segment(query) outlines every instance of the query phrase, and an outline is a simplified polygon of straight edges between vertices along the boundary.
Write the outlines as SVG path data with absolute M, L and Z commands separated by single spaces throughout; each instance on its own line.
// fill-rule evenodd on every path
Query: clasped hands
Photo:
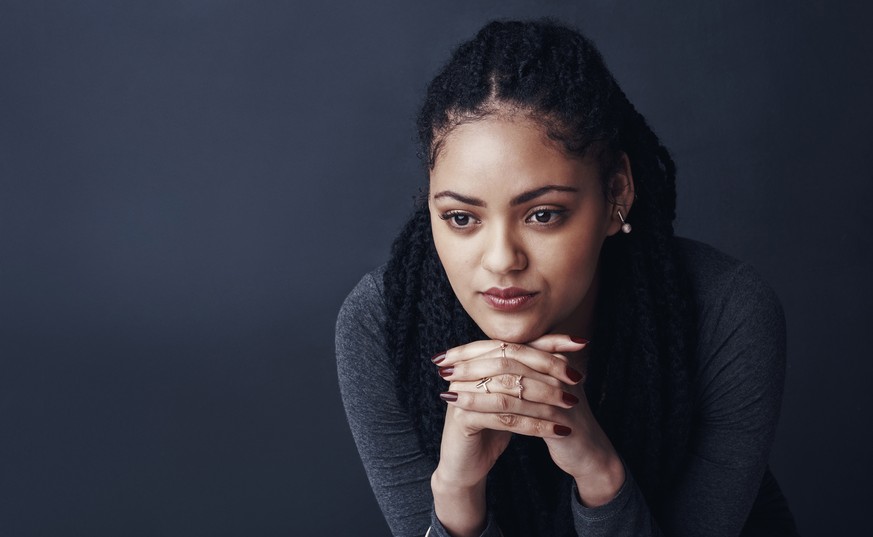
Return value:
M 442 377 L 451 383 L 441 397 L 448 405 L 437 472 L 442 481 L 463 488 L 479 487 L 514 433 L 543 438 L 556 465 L 576 479 L 582 502 L 590 506 L 606 503 L 613 497 L 624 481 L 623 464 L 590 410 L 581 383 L 585 376 L 571 366 L 564 353 L 578 352 L 587 345 L 588 341 L 550 333 L 526 344 L 507 344 L 493 340 L 477 341 L 448 350 L 433 359 Z

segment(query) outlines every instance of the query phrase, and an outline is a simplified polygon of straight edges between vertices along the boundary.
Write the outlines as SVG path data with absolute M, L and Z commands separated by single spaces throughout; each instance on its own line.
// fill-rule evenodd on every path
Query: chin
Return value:
M 534 326 L 528 323 L 517 323 L 508 322 L 504 323 L 490 323 L 486 325 L 479 325 L 483 332 L 491 339 L 513 343 L 525 344 L 542 336 L 548 331 L 545 328 Z

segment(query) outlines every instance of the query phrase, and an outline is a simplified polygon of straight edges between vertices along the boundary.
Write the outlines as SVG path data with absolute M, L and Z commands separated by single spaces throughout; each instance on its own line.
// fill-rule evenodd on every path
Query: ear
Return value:
M 629 159 L 625 153 L 622 152 L 617 169 L 608 182 L 609 219 L 607 235 L 611 236 L 621 231 L 622 221 L 619 215 L 619 210 L 626 221 L 627 221 L 635 198 L 633 177 Z

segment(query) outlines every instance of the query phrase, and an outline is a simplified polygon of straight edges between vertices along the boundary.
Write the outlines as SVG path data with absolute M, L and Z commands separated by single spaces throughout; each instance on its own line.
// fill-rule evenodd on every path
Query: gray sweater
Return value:
M 630 471 L 626 468 L 626 481 L 615 498 L 601 507 L 586 508 L 574 497 L 571 502 L 574 525 L 578 536 L 644 536 L 661 535 L 690 536 L 795 535 L 794 524 L 783 496 L 766 465 L 779 414 L 785 370 L 785 329 L 782 309 L 773 291 L 751 268 L 706 245 L 686 239 L 677 239 L 683 260 L 690 275 L 698 321 L 697 374 L 695 381 L 695 411 L 688 459 L 664 518 L 655 521 Z M 386 308 L 383 297 L 382 269 L 366 274 L 347 298 L 338 316 L 336 336 L 337 365 L 341 392 L 350 427 L 375 496 L 394 535 L 422 537 L 430 526 L 432 537 L 448 535 L 434 514 L 430 478 L 435 466 L 421 452 L 409 416 L 396 397 L 391 356 L 386 353 L 385 332 Z M 483 537 L 501 535 L 491 515 Z

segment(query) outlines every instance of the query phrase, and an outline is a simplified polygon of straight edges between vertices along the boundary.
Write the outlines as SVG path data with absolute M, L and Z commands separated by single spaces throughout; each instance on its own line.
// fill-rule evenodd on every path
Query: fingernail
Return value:
M 439 397 L 444 401 L 449 402 L 453 402 L 458 400 L 458 394 L 454 392 L 442 392 Z M 561 434 L 557 432 L 557 427 L 563 427 L 561 426 L 556 426 L 556 434 Z M 567 434 L 569 434 L 569 429 L 567 429 Z M 566 436 L 565 434 L 561 436 Z
M 451 376 L 454 370 L 454 367 L 449 366 L 451 367 L 441 368 L 439 370 L 439 374 L 444 378 Z
M 431 358 L 431 360 L 434 364 L 438 364 L 445 360 L 446 356 L 446 352 L 442 352 L 435 355 Z
M 570 435 L 571 433 L 572 432 L 570 428 L 562 425 L 554 425 L 554 432 L 556 435 L 564 437 Z
M 590 341 L 587 339 L 579 337 L 571 336 L 570 338 L 574 343 L 583 344 L 588 344 Z
M 583 379 L 583 374 L 576 370 L 571 367 L 567 366 L 566 371 L 567 376 L 574 382 L 578 382 Z
M 579 403 L 579 399 L 575 396 L 574 395 L 567 392 L 563 392 L 562 397 L 562 399 L 565 404 L 574 405 Z

